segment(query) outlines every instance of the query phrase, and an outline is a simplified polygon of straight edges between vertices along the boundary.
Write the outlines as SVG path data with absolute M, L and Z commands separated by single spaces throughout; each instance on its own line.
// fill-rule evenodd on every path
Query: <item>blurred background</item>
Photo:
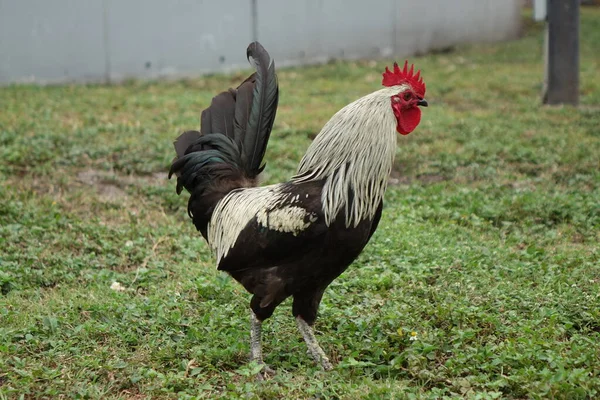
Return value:
M 395 55 L 403 56 L 447 48 L 460 43 L 504 40 L 518 37 L 523 0 L 430 0 L 417 2 L 409 0 L 308 0 L 291 2 L 275 0 L 233 0 L 211 1 L 181 0 L 172 1 L 62 0 L 47 1 L 41 0 L 0 0 L 0 84 L 32 82 L 49 83 L 82 82 L 117 82 L 129 78 L 180 77 L 247 67 L 244 50 L 250 41 L 259 40 L 277 60 L 279 66 L 318 63 L 334 59 L 379 58 Z

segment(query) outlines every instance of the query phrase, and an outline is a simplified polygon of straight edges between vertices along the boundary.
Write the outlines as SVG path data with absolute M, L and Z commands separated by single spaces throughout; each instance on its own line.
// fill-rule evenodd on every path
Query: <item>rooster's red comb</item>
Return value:
M 404 84 L 410 85 L 416 94 L 421 97 L 424 97 L 426 88 L 422 78 L 420 75 L 420 70 L 414 75 L 414 65 L 410 65 L 410 71 L 408 68 L 408 61 L 405 61 L 404 68 L 401 70 L 395 62 L 393 72 L 386 67 L 383 77 L 382 85 L 387 86 L 392 86 Z

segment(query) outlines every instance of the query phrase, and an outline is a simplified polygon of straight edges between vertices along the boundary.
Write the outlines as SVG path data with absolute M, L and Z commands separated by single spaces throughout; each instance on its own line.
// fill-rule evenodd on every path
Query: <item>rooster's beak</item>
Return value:
M 419 106 L 427 107 L 428 106 L 428 102 L 424 99 L 420 99 L 417 103 L 418 107 Z

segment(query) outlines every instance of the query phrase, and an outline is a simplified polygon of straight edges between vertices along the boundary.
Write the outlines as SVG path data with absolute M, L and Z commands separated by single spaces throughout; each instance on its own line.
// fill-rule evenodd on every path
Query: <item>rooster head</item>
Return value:
M 382 84 L 387 87 L 393 87 L 398 86 L 398 93 L 391 96 L 391 105 L 397 121 L 396 131 L 403 135 L 407 135 L 413 131 L 419 123 L 421 118 L 421 111 L 418 106 L 427 107 L 428 103 L 424 98 L 426 88 L 419 70 L 414 74 L 414 64 L 408 68 L 408 61 L 405 61 L 404 68 L 400 69 L 396 62 L 392 72 L 387 67 L 383 75 L 383 79 Z

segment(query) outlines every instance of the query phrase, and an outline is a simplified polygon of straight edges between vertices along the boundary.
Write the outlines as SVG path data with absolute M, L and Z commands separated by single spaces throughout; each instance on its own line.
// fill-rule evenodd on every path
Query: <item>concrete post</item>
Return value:
M 577 105 L 579 100 L 579 5 L 581 0 L 548 0 L 547 7 L 547 23 L 545 56 L 546 60 L 546 75 L 543 97 L 544 104 L 559 104 L 563 103 Z

